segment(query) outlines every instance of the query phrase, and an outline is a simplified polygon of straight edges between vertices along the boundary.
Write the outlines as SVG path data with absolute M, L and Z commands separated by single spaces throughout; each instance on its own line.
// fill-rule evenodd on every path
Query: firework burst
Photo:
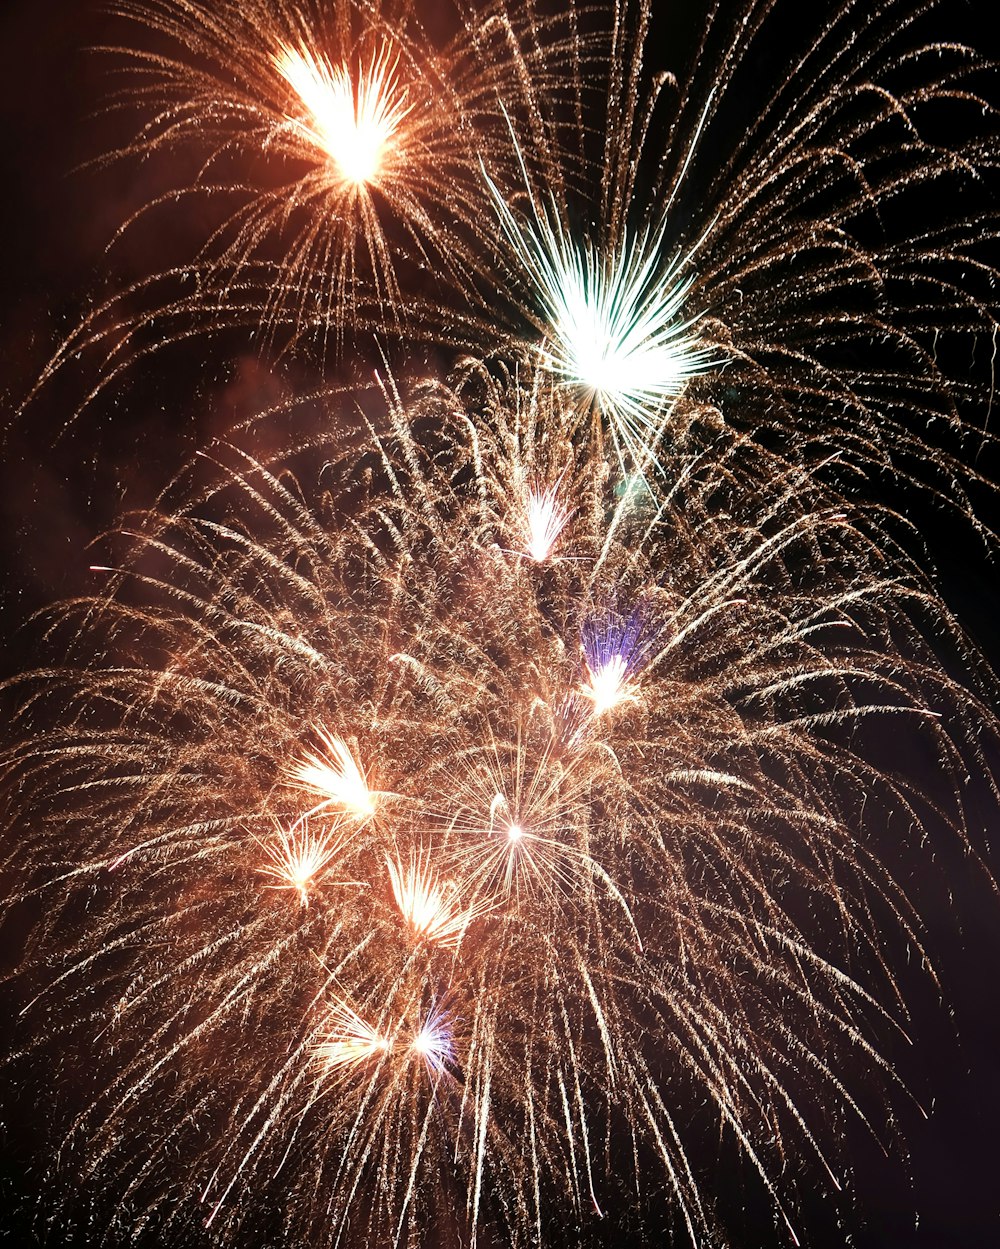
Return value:
M 644 636 L 644 629 L 648 627 L 638 608 L 624 621 L 611 616 L 603 620 L 597 619 L 586 621 L 583 630 L 582 648 L 586 669 L 586 679 L 580 691 L 593 705 L 593 713 L 598 716 L 626 702 L 636 702 L 639 696 L 636 675 L 645 653 L 653 644 L 654 639 Z
M 592 403 L 629 476 L 655 472 L 662 442 L 683 436 L 695 406 L 799 462 L 821 463 L 840 489 L 876 474 L 919 483 L 966 521 L 983 480 L 971 448 L 991 441 L 980 417 L 995 389 L 990 363 L 966 370 L 955 344 L 994 341 L 998 327 L 993 217 L 983 195 L 994 170 L 993 111 L 981 88 L 989 65 L 969 47 L 920 40 L 924 7 L 886 0 L 867 32 L 855 29 L 851 4 L 837 4 L 788 51 L 789 71 L 762 82 L 755 68 L 772 38 L 788 39 L 780 3 L 712 7 L 687 64 L 659 66 L 653 6 L 646 0 L 614 0 L 594 10 L 571 3 L 551 18 L 517 4 L 455 5 L 453 38 L 433 37 L 413 6 L 349 4 L 331 12 L 310 1 L 262 0 L 250 6 L 131 0 L 121 11 L 158 46 L 124 53 L 130 72 L 115 105 L 146 110 L 140 136 L 118 158 L 189 152 L 199 156 L 202 174 L 149 206 L 157 213 L 192 195 L 236 207 L 205 239 L 202 252 L 99 305 L 58 349 L 32 394 L 80 357 L 97 361 L 83 405 L 167 342 L 240 324 L 270 342 L 370 350 L 361 330 L 373 330 L 401 366 L 417 341 L 444 352 L 470 351 L 508 367 L 543 361 L 581 404 Z M 322 114 L 345 118 L 337 133 L 379 154 L 371 179 L 345 178 L 323 135 Z M 930 193 L 938 204 L 970 207 L 945 219 L 926 209 Z
M 333 165 L 335 175 L 357 191 L 385 175 L 392 158 L 395 137 L 410 110 L 405 103 L 405 93 L 400 93 L 395 77 L 397 62 L 390 63 L 388 48 L 374 54 L 368 67 L 360 67 L 354 79 L 347 64 L 336 69 L 309 50 L 284 46 L 274 59 L 275 67 L 295 92 L 307 112 L 305 118 L 289 117 L 290 122 Z
M 533 562 L 542 563 L 552 557 L 560 536 L 571 518 L 572 512 L 569 507 L 559 502 L 560 481 L 550 486 L 529 488 L 525 491 L 523 525 L 524 552 Z
M 289 781 L 322 798 L 316 812 L 330 806 L 340 808 L 357 818 L 369 818 L 376 812 L 376 797 L 370 790 L 366 779 L 349 748 L 343 740 L 330 734 L 324 728 L 317 728 L 316 733 L 325 748 L 322 755 L 308 750 L 288 770 Z
M 290 889 L 296 891 L 303 906 L 308 906 L 310 893 L 324 869 L 337 855 L 341 847 L 330 831 L 319 834 L 310 831 L 307 819 L 303 819 L 290 829 L 278 826 L 276 840 L 260 844 L 268 862 L 258 870 L 274 879 L 269 887 L 277 889 Z
M 104 597 L 59 614 L 92 663 L 25 678 L 18 723 L 49 722 L 8 757 L 23 892 L 44 898 L 39 995 L 28 1017 L 61 1045 L 86 1044 L 93 997 L 117 1003 L 66 1149 L 145 1223 L 181 1230 L 199 1209 L 219 1237 L 234 1240 L 281 1168 L 280 1233 L 299 1244 L 365 1235 L 403 1244 L 445 1214 L 462 1237 L 494 1224 L 515 1244 L 546 1237 L 553 1221 L 617 1210 L 623 1133 L 641 1186 L 666 1187 L 694 1245 L 716 1233 L 688 1115 L 705 1098 L 792 1229 L 795 1190 L 782 1178 L 790 1154 L 809 1150 L 836 1184 L 843 1165 L 809 1102 L 865 1115 L 838 1075 L 845 1052 L 881 1070 L 867 1032 L 894 994 L 884 924 L 920 947 L 919 921 L 877 857 L 875 829 L 918 826 L 942 814 L 858 747 L 867 727 L 883 725 L 990 775 L 982 734 L 992 713 L 940 667 L 922 634 L 956 628 L 901 553 L 889 579 L 876 519 L 833 505 L 823 485 L 736 438 L 706 457 L 674 452 L 669 495 L 619 498 L 599 459 L 601 441 L 556 384 L 506 390 L 474 369 L 449 389 L 435 384 L 389 412 L 362 454 L 386 475 L 359 499 L 355 471 L 362 429 L 271 466 L 219 445 L 215 482 L 178 484 L 179 508 L 133 522 L 134 550 Z M 573 559 L 537 564 L 506 548 L 507 511 L 535 431 L 545 430 L 577 491 Z M 175 1116 L 169 1088 L 199 1113 Z M 328 509 L 350 497 L 350 526 Z M 771 483 L 748 500 L 740 479 Z M 382 806 L 364 770 L 377 765 Z M 958 792 L 949 817 L 964 836 Z M 323 489 L 307 484 L 318 454 Z M 432 421 L 450 454 L 433 450 Z
M 426 858 L 412 854 L 407 868 L 389 858 L 386 862 L 394 898 L 401 914 L 417 940 L 426 940 L 448 946 L 455 946 L 471 922 L 484 908 L 463 908 L 457 894 L 457 887 L 453 881 L 440 882 Z
M 342 1068 L 351 1068 L 364 1063 L 368 1060 L 388 1053 L 392 1047 L 390 1039 L 373 1028 L 348 1007 L 341 1003 L 330 1007 L 325 1024 L 323 1039 L 314 1048 L 315 1055 L 325 1076 Z
M 623 466 L 627 462 L 642 472 L 649 467 L 673 402 L 682 396 L 689 380 L 712 367 L 713 355 L 697 335 L 697 319 L 685 319 L 685 305 L 694 277 L 685 276 L 685 262 L 664 263 L 664 226 L 653 235 L 631 239 L 626 235 L 616 253 L 601 256 L 588 239 L 578 245 L 560 223 L 554 223 L 536 206 L 533 225 L 520 224 L 494 184 L 487 178 L 504 233 L 533 289 L 543 317 L 545 336 L 537 351 L 544 366 L 576 392 L 586 405 L 595 405 L 608 424 Z
M 125 85 L 110 100 L 111 109 L 142 114 L 138 137 L 106 160 L 159 160 L 170 174 L 173 156 L 198 163 L 199 176 L 145 202 L 118 230 L 122 235 L 182 200 L 199 201 L 199 213 L 214 223 L 197 254 L 183 256 L 176 267 L 120 292 L 92 313 L 56 354 L 46 377 L 89 347 L 109 348 L 101 366 L 104 385 L 140 355 L 199 328 L 207 332 L 235 322 L 265 329 L 267 342 L 340 356 L 346 331 L 368 330 L 392 336 L 441 335 L 458 291 L 481 328 L 492 319 L 482 168 L 505 189 L 519 170 L 509 145 L 493 140 L 505 105 L 516 117 L 536 114 L 541 101 L 560 108 L 581 89 L 574 80 L 585 63 L 599 64 L 607 38 L 583 33 L 576 11 L 549 19 L 499 3 L 468 7 L 460 1 L 432 18 L 410 4 L 350 2 L 333 8 L 316 0 L 198 3 L 194 0 L 124 0 L 115 10 L 128 24 L 134 46 L 105 48 Z M 140 328 L 151 321 L 158 329 L 156 346 L 137 348 Z M 545 161 L 544 150 L 529 165 Z
M 977 57 L 959 46 L 922 46 L 896 66 L 912 23 L 892 0 L 886 29 L 855 37 L 850 2 L 836 7 L 734 142 L 731 111 L 780 2 L 750 0 L 731 30 L 715 7 L 687 76 L 647 75 L 652 4 L 569 5 L 551 20 L 531 6 L 456 7 L 458 32 L 433 36 L 412 4 L 122 0 L 152 42 L 118 102 L 150 109 L 130 156 L 196 150 L 203 163 L 191 191 L 228 205 L 195 264 L 113 297 L 66 342 L 41 381 L 90 347 L 108 348 L 97 390 L 137 355 L 119 306 L 193 271 L 196 291 L 155 307 L 158 342 L 234 323 L 342 349 L 373 329 L 386 339 L 377 386 L 319 388 L 327 409 L 284 403 L 196 458 L 149 512 L 128 519 L 103 565 L 106 592 L 53 610 L 46 626 L 60 661 L 11 682 L 3 872 L 38 917 L 14 979 L 23 1007 L 19 1059 L 86 1051 L 88 1068 L 52 1077 L 74 1110 L 58 1165 L 115 1209 L 122 1233 L 178 1239 L 201 1223 L 215 1243 L 239 1243 L 248 1224 L 293 1245 L 547 1243 L 564 1226 L 589 1237 L 597 1219 L 662 1192 L 693 1247 L 721 1238 L 702 1139 L 706 1116 L 797 1238 L 795 1162 L 835 1202 L 848 1167 L 829 1124 L 850 1116 L 879 1134 L 865 1091 L 895 1081 L 876 1038 L 907 1021 L 890 943 L 926 962 L 920 919 L 880 853 L 884 838 L 950 836 L 967 849 L 967 776 L 996 798 L 996 684 L 896 534 L 900 517 L 858 491 L 874 468 L 941 491 L 969 522 L 967 439 L 982 386 L 950 383 L 935 354 L 939 335 L 996 332 L 993 266 L 976 253 L 973 220 L 926 232 L 891 208 L 917 186 L 974 181 L 995 159 L 980 139 L 935 146 L 920 135 L 952 105 L 979 108 Z M 888 737 L 936 763 L 943 799 L 888 765 Z M 421 339 L 448 357 L 434 382 L 405 354 Z

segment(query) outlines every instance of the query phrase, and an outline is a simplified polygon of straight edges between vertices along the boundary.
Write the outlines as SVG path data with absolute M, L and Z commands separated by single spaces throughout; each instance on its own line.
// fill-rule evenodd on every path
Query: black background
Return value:
M 155 191 L 164 171 L 125 162 L 106 170 L 78 170 L 84 161 L 127 137 L 118 121 L 94 115 L 107 86 L 99 58 L 84 50 L 122 33 L 93 0 L 6 0 L 0 8 L 0 169 L 4 173 L 0 205 L 0 426 L 7 424 L 62 335 L 74 327 L 91 300 L 195 250 L 203 228 L 196 210 L 158 216 L 156 233 L 142 231 L 105 251 L 117 225 Z M 1000 1245 L 1000 904 L 983 873 L 957 849 L 943 846 L 911 862 L 908 886 L 927 922 L 930 951 L 942 976 L 943 996 L 915 969 L 900 969 L 902 986 L 912 1008 L 911 1045 L 887 1035 L 887 1053 L 915 1100 L 893 1099 L 909 1155 L 899 1148 L 889 1159 L 860 1129 L 847 1137 L 855 1163 L 851 1189 L 838 1210 L 810 1203 L 808 1173 L 803 1173 L 805 1243 L 820 1246 L 851 1244 L 876 1249 L 977 1249 Z M 54 385 L 9 428 L 0 463 L 0 674 L 16 671 L 32 661 L 31 613 L 53 600 L 92 588 L 88 544 L 125 508 L 149 504 L 196 446 L 280 390 L 244 333 L 221 343 L 193 345 L 165 357 L 65 427 L 80 400 L 79 378 Z M 997 573 L 966 530 L 912 499 L 908 505 L 938 569 L 942 594 L 988 656 L 999 659 Z M 45 1208 L 34 1151 L 44 1136 L 46 1105 L 41 1087 L 14 1087 L 0 1102 L 0 1239 L 14 1246 L 36 1244 L 33 1213 Z M 738 1173 L 726 1173 L 715 1183 L 741 1249 L 788 1243 L 773 1231 L 769 1210 L 748 1194 Z M 933 19 L 942 37 L 961 37 L 988 52 L 996 0 L 954 0 Z M 673 4 L 674 31 L 693 29 L 698 4 Z M 988 853 L 989 836 L 1000 816 L 985 814 L 982 844 Z M 929 193 L 927 216 L 949 210 Z M 70 1244 L 70 1232 L 54 1231 L 49 1244 Z M 775 63 L 780 63 L 780 27 L 775 27 Z

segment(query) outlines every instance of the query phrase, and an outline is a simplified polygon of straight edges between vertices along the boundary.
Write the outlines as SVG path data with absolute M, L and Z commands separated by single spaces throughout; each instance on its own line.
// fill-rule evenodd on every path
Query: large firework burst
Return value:
M 201 460 L 169 511 L 135 519 L 107 596 L 58 610 L 51 626 L 86 661 L 25 678 L 20 721 L 45 724 L 7 759 L 17 847 L 9 864 L 41 902 L 32 1026 L 64 1047 L 87 1047 L 98 1009 L 102 1039 L 70 1142 L 80 1167 L 133 1221 L 177 1233 L 199 1217 L 230 1238 L 268 1209 L 295 1243 L 340 1243 L 350 1234 L 398 1244 L 449 1224 L 463 1238 L 492 1225 L 520 1244 L 621 1209 L 623 1144 L 641 1188 L 668 1189 L 693 1244 L 710 1234 L 714 1219 L 684 1124 L 705 1096 L 794 1231 L 795 1189 L 777 1181 L 789 1152 L 808 1149 L 838 1184 L 838 1162 L 811 1103 L 864 1115 L 839 1073 L 848 1051 L 880 1067 L 867 1035 L 894 980 L 882 951 L 887 920 L 919 948 L 919 921 L 875 853 L 874 828 L 912 835 L 941 812 L 857 745 L 866 728 L 889 723 L 943 760 L 969 758 L 988 776 L 980 730 L 992 713 L 946 675 L 921 639 L 927 628 L 956 630 L 917 573 L 871 539 L 871 517 L 846 515 L 814 481 L 738 439 L 669 456 L 671 490 L 619 496 L 591 424 L 549 384 L 496 386 L 476 368 L 453 389 L 430 386 L 405 405 L 391 397 L 379 437 L 358 430 L 270 466 L 223 445 Z M 525 482 L 556 483 L 577 505 L 548 552 L 528 550 Z M 749 502 L 740 482 L 747 475 L 769 487 Z M 964 836 L 959 792 L 947 817 Z
M 200 454 L 160 501 L 108 538 L 107 592 L 54 610 L 47 629 L 59 660 L 7 686 L 13 732 L 3 755 L 4 867 L 16 905 L 38 913 L 14 979 L 24 1007 L 24 1056 L 87 1052 L 93 1060 L 53 1078 L 74 1109 L 59 1164 L 97 1200 L 108 1236 L 245 1241 L 249 1227 L 302 1244 L 537 1243 L 617 1224 L 625 1207 L 662 1192 L 692 1245 L 715 1244 L 720 1233 L 700 1140 L 707 1120 L 746 1164 L 793 1240 L 799 1220 L 791 1160 L 805 1153 L 833 1201 L 846 1170 L 830 1120 L 869 1121 L 862 1067 L 882 1090 L 895 1079 L 875 1040 L 907 1019 L 890 943 L 923 956 L 921 922 L 883 857 L 884 841 L 948 835 L 966 847 L 969 773 L 995 798 L 995 684 L 905 548 L 898 515 L 865 497 L 874 471 L 928 486 L 970 521 L 968 440 L 983 387 L 950 382 L 935 350 L 950 335 L 995 332 L 992 260 L 978 251 L 982 218 L 915 227 L 907 197 L 930 182 L 960 187 L 988 172 L 993 156 L 980 136 L 932 143 L 922 135 L 957 110 L 980 110 L 980 59 L 960 45 L 924 45 L 905 6 L 889 2 L 874 34 L 855 35 L 853 3 L 838 4 L 732 142 L 732 110 L 780 4 L 753 0 L 732 25 L 714 8 L 686 78 L 650 74 L 652 5 L 457 8 L 442 33 L 411 5 L 129 0 L 120 10 L 150 34 L 118 102 L 150 106 L 147 126 L 123 156 L 195 150 L 205 163 L 189 192 L 226 203 L 200 257 L 103 304 L 63 346 L 41 381 L 92 346 L 103 352 L 96 391 L 141 354 L 139 328 L 152 322 L 161 341 L 236 322 L 311 347 L 330 368 L 377 330 L 383 381 L 365 392 L 321 386 L 322 403 L 276 409 Z M 944 799 L 890 766 L 892 736 L 934 767 Z M 450 382 L 416 381 L 413 345 L 430 342 Z M 176 278 L 183 293 L 127 319 L 121 313 Z
M 485 210 L 483 168 L 508 192 L 520 173 L 499 102 L 514 117 L 569 107 L 579 116 L 580 76 L 585 65 L 601 63 L 607 40 L 583 32 L 577 11 L 548 17 L 501 3 L 469 6 L 461 2 L 426 14 L 413 4 L 274 0 L 204 5 L 186 0 L 129 0 L 113 6 L 131 40 L 130 47 L 104 47 L 118 85 L 108 110 L 142 118 L 137 136 L 99 162 L 148 161 L 163 167 L 166 183 L 120 225 L 121 235 L 187 201 L 208 225 L 198 254 L 181 256 L 178 267 L 140 280 L 95 309 L 61 347 L 46 374 L 95 344 L 110 349 L 99 367 L 104 384 L 139 354 L 189 332 L 237 323 L 263 329 L 278 346 L 301 340 L 323 355 L 343 352 L 345 328 L 378 331 L 411 342 L 417 332 L 441 336 L 458 292 L 481 329 L 489 325 L 489 219 Z M 530 156 L 529 165 L 554 164 L 544 145 Z M 140 332 L 149 321 L 158 329 L 152 348 Z M 181 185 L 171 180 L 172 155 L 183 172 Z
M 551 18 L 517 5 L 453 9 L 451 42 L 408 6 L 324 8 L 266 0 L 247 6 L 160 2 L 123 5 L 123 12 L 168 41 L 170 52 L 126 53 L 122 107 L 146 106 L 145 127 L 124 157 L 164 150 L 201 154 L 205 175 L 178 193 L 228 192 L 204 253 L 98 307 L 62 345 L 41 380 L 95 350 L 99 390 L 164 342 L 235 324 L 270 327 L 325 346 L 349 329 L 372 329 L 402 368 L 417 342 L 499 358 L 543 360 L 582 405 L 594 405 L 629 466 L 649 466 L 652 443 L 670 436 L 677 399 L 693 395 L 719 406 L 728 422 L 797 460 L 820 460 L 860 474 L 915 479 L 959 512 L 968 513 L 997 325 L 993 209 L 984 191 L 996 162 L 986 60 L 968 47 L 927 36 L 928 6 L 888 0 L 862 32 L 852 2 L 832 3 L 816 26 L 790 37 L 772 0 L 713 7 L 686 65 L 663 64 L 651 4 L 621 0 L 593 10 L 572 4 Z M 762 83 L 755 67 L 779 33 L 788 62 Z M 366 177 L 345 176 L 364 133 Z M 982 367 L 968 368 L 968 344 L 980 339 Z M 333 129 L 355 153 L 336 156 Z

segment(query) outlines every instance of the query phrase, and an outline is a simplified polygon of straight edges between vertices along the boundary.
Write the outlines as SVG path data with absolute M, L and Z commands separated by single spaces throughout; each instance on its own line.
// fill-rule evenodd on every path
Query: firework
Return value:
M 341 808 L 358 818 L 372 817 L 376 809 L 375 796 L 368 787 L 367 781 L 347 745 L 341 739 L 331 735 L 322 728 L 316 728 L 316 734 L 322 741 L 325 753 L 321 755 L 308 751 L 289 769 L 289 780 L 323 799 L 314 812 L 329 806 Z
M 424 856 L 411 855 L 409 866 L 405 868 L 391 859 L 385 860 L 394 897 L 401 914 L 411 929 L 415 940 L 424 939 L 444 945 L 455 945 L 474 918 L 482 912 L 483 908 L 463 908 L 458 900 L 456 884 L 452 881 L 440 882 Z
M 289 830 L 278 825 L 276 841 L 261 843 L 268 863 L 259 870 L 264 874 L 272 877 L 275 882 L 270 888 L 295 890 L 303 906 L 308 906 L 309 894 L 323 870 L 337 855 L 339 847 L 330 833 L 317 834 L 310 831 L 307 819 L 303 819 Z
M 373 54 L 369 67 L 360 66 L 354 80 L 347 64 L 335 69 L 309 50 L 283 46 L 275 59 L 276 69 L 296 93 L 307 115 L 289 120 L 333 167 L 335 176 L 357 190 L 384 177 L 391 162 L 396 135 L 411 109 L 405 105 L 405 93 L 400 93 L 395 77 L 396 63 L 390 63 L 387 48 Z
M 851 1115 L 876 1131 L 865 1090 L 894 1082 L 876 1037 L 907 1019 L 888 941 L 926 960 L 919 917 L 880 856 L 881 837 L 948 835 L 967 848 L 964 779 L 974 770 L 995 799 L 996 685 L 910 555 L 893 537 L 899 517 L 856 496 L 872 466 L 938 489 L 968 522 L 971 470 L 959 454 L 983 387 L 949 383 L 934 354 L 941 334 L 996 331 L 992 266 L 976 254 L 971 220 L 924 232 L 889 207 L 928 180 L 959 187 L 993 160 L 979 139 L 932 146 L 919 136 L 954 103 L 976 106 L 977 57 L 959 46 L 925 48 L 893 65 L 911 32 L 903 7 L 889 2 L 887 28 L 855 38 L 849 2 L 835 9 L 735 140 L 724 129 L 779 5 L 752 0 L 731 30 L 714 8 L 687 76 L 648 78 L 652 6 L 643 0 L 540 17 L 532 6 L 455 7 L 457 31 L 432 35 L 411 4 L 123 2 L 152 41 L 118 103 L 151 109 L 130 156 L 196 150 L 205 163 L 191 191 L 229 205 L 194 264 L 112 297 L 68 339 L 42 380 L 89 348 L 107 349 L 96 391 L 130 361 L 146 313 L 123 323 L 119 307 L 193 272 L 195 290 L 149 312 L 160 342 L 240 321 L 273 340 L 363 348 L 362 330 L 385 337 L 377 386 L 322 386 L 326 423 L 289 401 L 196 458 L 151 511 L 125 524 L 103 595 L 54 609 L 47 632 L 70 656 L 13 682 L 3 869 L 39 916 L 15 979 L 24 1002 L 25 1054 L 87 1052 L 88 1070 L 52 1077 L 75 1110 L 59 1163 L 116 1210 L 124 1233 L 181 1238 L 199 1222 L 218 1243 L 239 1243 L 249 1223 L 290 1244 L 545 1243 L 564 1225 L 580 1230 L 662 1191 L 694 1247 L 720 1237 L 703 1146 L 705 1108 L 796 1239 L 796 1162 L 835 1201 L 845 1173 L 835 1122 Z M 933 754 L 952 792 L 936 801 L 886 763 L 886 727 L 907 746 Z M 434 382 L 411 361 L 414 343 L 429 340 L 447 361 Z
M 663 263 L 664 226 L 652 237 L 624 238 L 617 252 L 600 256 L 588 240 L 580 245 L 535 206 L 533 226 L 521 226 L 493 183 L 487 178 L 505 234 L 532 285 L 545 319 L 546 337 L 537 349 L 545 367 L 572 387 L 587 404 L 595 404 L 608 423 L 621 460 L 645 469 L 660 439 L 670 406 L 682 396 L 690 379 L 712 367 L 713 355 L 697 336 L 695 320 L 685 320 L 685 304 L 694 278 L 684 275 L 684 263 Z
M 922 634 L 956 627 L 901 553 L 889 579 L 876 518 L 833 505 L 822 483 L 734 437 L 711 456 L 670 453 L 670 494 L 618 495 L 594 429 L 558 384 L 498 386 L 475 368 L 450 389 L 434 384 L 387 411 L 378 437 L 358 430 L 270 465 L 219 445 L 214 480 L 177 485 L 178 508 L 131 524 L 135 548 L 103 598 L 64 611 L 88 664 L 24 679 L 21 719 L 47 723 L 7 759 L 17 783 L 17 873 L 46 904 L 33 947 L 55 961 L 28 1016 L 39 1035 L 87 1047 L 94 1000 L 114 1003 L 65 1152 L 143 1224 L 178 1231 L 197 1218 L 234 1243 L 264 1195 L 290 1243 L 418 1239 L 444 1216 L 463 1238 L 493 1224 L 514 1244 L 545 1237 L 552 1224 L 618 1210 L 622 1133 L 642 1187 L 667 1189 L 693 1244 L 715 1233 L 699 1146 L 684 1123 L 706 1097 L 790 1226 L 796 1222 L 786 1159 L 805 1148 L 835 1180 L 841 1167 L 815 1104 L 865 1114 L 838 1074 L 845 1052 L 880 1070 L 867 1033 L 895 992 L 884 950 L 886 915 L 919 948 L 919 921 L 876 855 L 876 830 L 940 818 L 928 801 L 857 748 L 863 726 L 897 722 L 897 731 L 989 772 L 982 735 L 990 710 L 944 672 Z M 575 558 L 535 563 L 506 544 L 525 473 L 546 468 L 543 433 L 579 506 L 565 526 Z M 386 475 L 360 500 L 353 485 L 359 447 Z M 329 510 L 351 490 L 351 525 Z M 450 454 L 425 446 L 430 421 Z M 742 476 L 771 485 L 748 500 Z
M 362 1064 L 367 1060 L 387 1053 L 391 1048 L 391 1040 L 374 1029 L 346 1006 L 338 1005 L 330 1008 L 326 1024 L 327 1032 L 315 1048 L 315 1055 L 326 1074 L 339 1068 Z
M 256 0 L 251 4 L 126 0 L 116 10 L 128 23 L 134 47 L 105 49 L 125 84 L 110 99 L 110 108 L 142 116 L 136 141 L 107 156 L 107 161 L 158 159 L 169 177 L 174 154 L 198 161 L 199 177 L 150 200 L 120 227 L 121 235 L 183 200 L 199 200 L 199 213 L 214 223 L 203 247 L 172 268 L 119 293 L 89 316 L 58 352 L 46 375 L 89 346 L 109 348 L 100 368 L 104 385 L 134 358 L 139 331 L 150 321 L 158 328 L 154 350 L 197 326 L 206 331 L 235 322 L 266 328 L 269 341 L 292 342 L 323 357 L 343 351 L 345 330 L 438 335 L 458 291 L 482 327 L 490 324 L 490 293 L 476 294 L 489 265 L 482 168 L 506 190 L 519 170 L 509 143 L 494 141 L 504 106 L 520 117 L 537 112 L 541 100 L 560 108 L 581 89 L 574 79 L 584 64 L 598 63 L 607 39 L 583 35 L 577 13 L 545 18 L 499 4 L 468 7 L 460 1 L 432 19 L 406 3 L 324 5 L 316 0 Z
M 649 79 L 657 45 L 651 4 L 614 0 L 600 13 L 571 4 L 551 19 L 513 4 L 454 9 L 452 39 L 430 35 L 412 6 L 320 6 L 264 0 L 249 6 L 136 1 L 122 10 L 157 46 L 125 54 L 132 71 L 114 104 L 146 112 L 140 137 L 117 157 L 198 153 L 203 174 L 149 206 L 156 214 L 192 195 L 238 208 L 218 222 L 201 252 L 98 306 L 59 348 L 32 394 L 80 357 L 97 361 L 83 404 L 165 343 L 238 324 L 325 353 L 333 342 L 367 354 L 369 329 L 402 366 L 417 341 L 497 360 L 506 368 L 542 361 L 602 423 L 627 475 L 655 472 L 661 442 L 683 437 L 694 406 L 798 461 L 824 463 L 839 485 L 883 473 L 918 483 L 964 518 L 982 481 L 969 447 L 984 445 L 981 412 L 994 390 L 991 366 L 961 369 L 951 345 L 975 337 L 992 343 L 997 331 L 992 217 L 979 207 L 992 164 L 989 104 L 978 90 L 988 65 L 961 43 L 920 43 L 920 17 L 901 0 L 887 0 L 869 32 L 855 30 L 851 5 L 838 5 L 787 54 L 791 73 L 762 84 L 756 59 L 782 28 L 780 9 L 754 0 L 730 22 L 726 5 L 711 10 L 692 57 Z M 371 178 L 346 177 L 323 132 L 334 115 L 346 119 L 336 132 L 367 148 Z M 927 209 L 929 187 L 937 203 L 969 210 L 943 220 Z
M 529 558 L 539 563 L 543 563 L 552 556 L 560 535 L 571 518 L 571 510 L 559 502 L 560 482 L 548 487 L 528 489 L 524 509 L 524 549 Z
M 593 704 L 594 715 L 600 715 L 625 702 L 638 700 L 638 692 L 635 676 L 641 665 L 644 653 L 652 644 L 653 639 L 643 637 L 644 622 L 640 611 L 636 609 L 626 621 L 614 619 L 586 621 L 583 631 L 582 648 L 586 665 L 586 680 L 580 692 Z

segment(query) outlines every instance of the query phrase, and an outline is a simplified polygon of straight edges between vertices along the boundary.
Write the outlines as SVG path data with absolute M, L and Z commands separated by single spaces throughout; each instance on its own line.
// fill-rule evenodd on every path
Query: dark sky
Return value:
M 816 1246 L 855 1245 L 865 1249 L 991 1249 L 1000 1243 L 1000 904 L 980 871 L 953 847 L 914 860 L 910 885 L 928 925 L 929 945 L 942 977 L 942 997 L 915 971 L 901 970 L 913 1013 L 910 1045 L 888 1039 L 889 1053 L 915 1101 L 896 1096 L 894 1105 L 910 1154 L 886 1159 L 860 1131 L 848 1142 L 857 1159 L 853 1191 L 845 1200 L 846 1229 L 839 1231 L 826 1207 L 807 1208 Z M 105 252 L 116 226 L 156 185 L 157 171 L 120 164 L 111 170 L 72 172 L 116 138 L 115 123 L 92 117 L 104 89 L 99 59 L 83 50 L 115 36 L 116 27 L 93 0 L 0 0 L 0 118 L 4 255 L 0 269 L 0 424 L 16 409 L 61 336 L 75 325 L 90 299 L 150 270 L 150 237 Z M 83 392 L 79 376 L 51 388 L 15 422 L 0 455 L 0 631 L 5 647 L 0 673 L 15 671 L 30 660 L 30 632 L 21 627 L 33 611 L 55 599 L 90 588 L 88 544 L 123 508 L 148 504 L 199 442 L 211 434 L 213 403 L 233 414 L 272 385 L 249 345 L 235 337 L 221 356 L 197 345 L 84 412 L 70 429 L 63 428 Z M 46 1113 L 42 1087 L 11 1090 L 0 1106 L 0 1241 L 13 1247 L 34 1243 L 26 1208 L 45 1208 L 34 1157 Z M 989 656 L 999 660 L 997 575 L 964 531 L 943 525 L 937 512 L 914 515 L 942 572 L 942 592 Z M 997 0 L 953 0 L 938 17 L 940 31 L 984 44 Z M 764 1249 L 774 1242 L 768 1214 L 752 1205 L 734 1216 L 738 1249 Z M 182 215 L 158 242 L 164 256 L 193 249 L 201 222 Z M 51 1245 L 70 1244 L 69 1232 L 56 1230 Z M 734 1191 L 729 1202 L 738 1211 L 742 1198 Z

